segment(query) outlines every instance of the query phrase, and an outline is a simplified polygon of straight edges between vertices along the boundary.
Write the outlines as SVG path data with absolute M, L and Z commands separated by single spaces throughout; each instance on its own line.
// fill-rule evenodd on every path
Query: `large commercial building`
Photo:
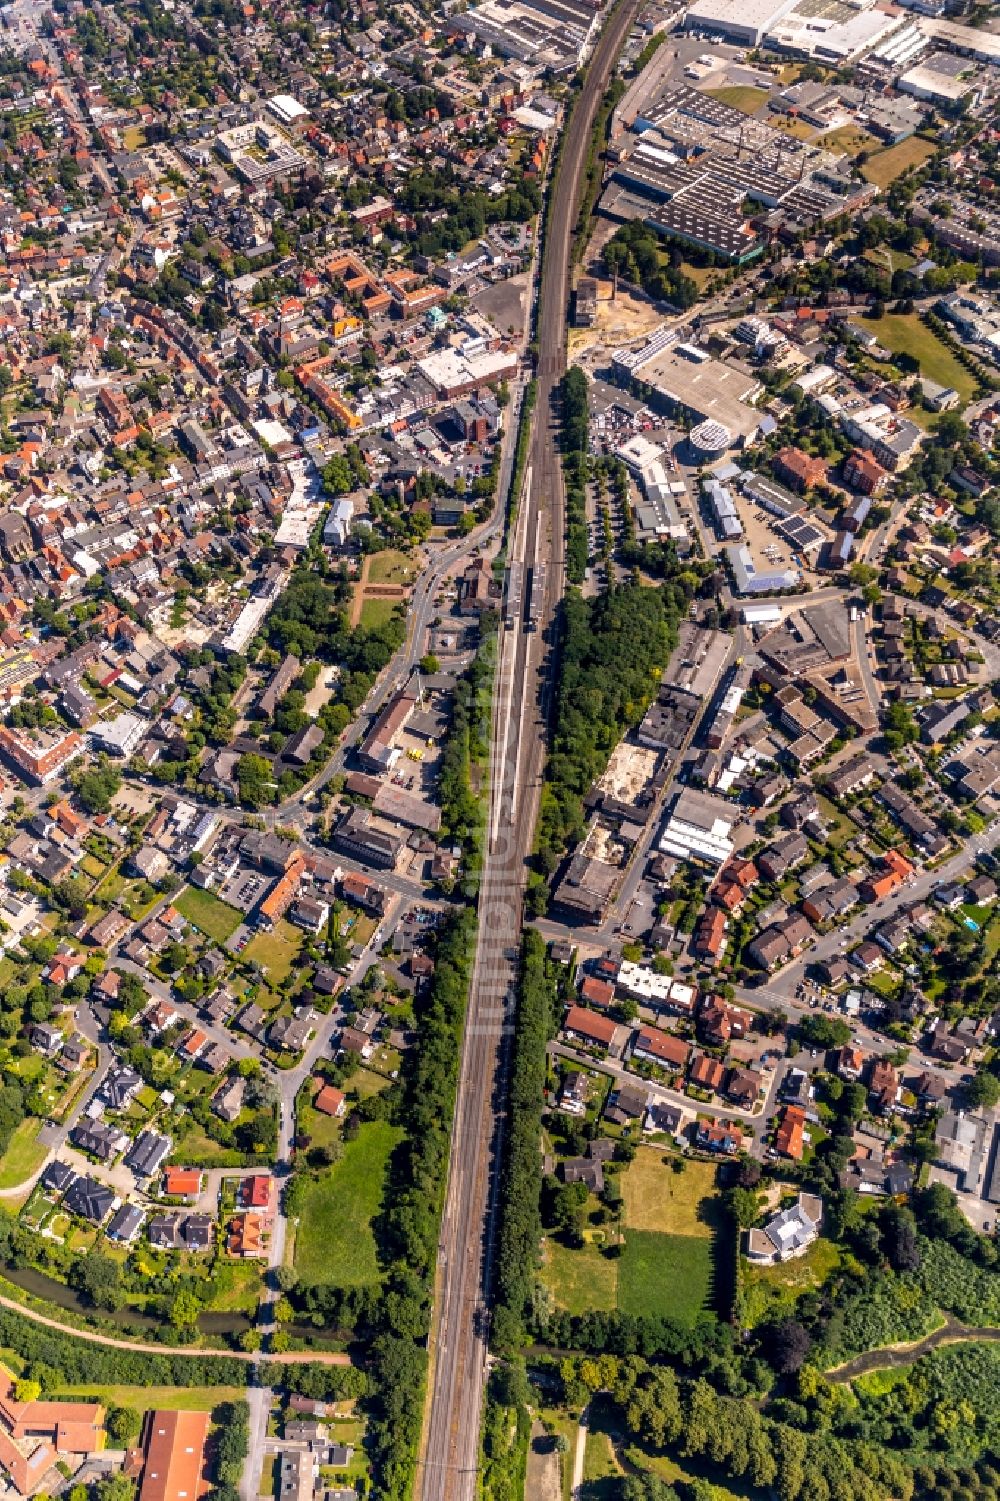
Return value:
M 210 1488 L 204 1474 L 204 1453 L 209 1424 L 209 1414 L 205 1412 L 155 1410 L 148 1417 L 145 1441 L 145 1459 L 138 1501 L 199 1501 Z
M 772 26 L 795 7 L 797 0 L 696 0 L 688 9 L 685 23 L 688 29 L 709 31 L 720 34 L 736 43 L 758 48 Z
M 758 572 L 750 551 L 745 545 L 733 545 L 726 548 L 726 555 L 732 571 L 735 592 L 741 596 L 778 593 L 797 587 L 801 580 L 801 574 L 795 568 Z
M 685 789 L 678 796 L 660 838 L 660 851 L 682 859 L 702 861 L 714 865 L 721 865 L 732 856 L 734 848 L 731 836 L 735 810 L 729 802 L 706 793 Z
M 761 422 L 761 414 L 751 403 L 759 397 L 762 387 L 757 377 L 733 364 L 714 359 L 693 345 L 682 343 L 662 345 L 653 339 L 644 349 L 615 357 L 614 367 L 617 377 L 626 382 L 639 383 L 650 402 L 673 412 L 687 412 L 696 423 L 713 420 L 727 429 L 735 447 L 751 443 L 757 435 Z
M 835 64 L 850 61 L 885 41 L 901 24 L 898 12 L 872 2 L 847 5 L 841 0 L 695 0 L 686 13 L 687 29 L 712 32 L 738 44 L 792 53 Z
M 510 378 L 516 373 L 518 360 L 515 351 L 480 349 L 474 353 L 450 348 L 433 352 L 417 363 L 417 367 L 437 393 L 439 399 L 450 400 L 465 395 Z
M 557 74 L 565 74 L 577 68 L 591 39 L 602 7 L 599 0 L 483 0 L 463 14 L 451 15 L 448 25 L 465 33 L 500 56 L 514 59 L 539 69 L 546 68 Z
M 84 740 L 74 731 L 51 733 L 36 729 L 15 729 L 0 725 L 0 752 L 25 780 L 39 784 L 45 784 L 60 773 L 65 766 L 84 749 Z

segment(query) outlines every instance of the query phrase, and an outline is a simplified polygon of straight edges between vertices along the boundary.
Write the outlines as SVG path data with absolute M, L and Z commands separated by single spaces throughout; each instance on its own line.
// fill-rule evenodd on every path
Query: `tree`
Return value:
M 882 1250 L 893 1269 L 898 1272 L 913 1272 L 919 1268 L 921 1259 L 918 1241 L 916 1221 L 913 1214 L 908 1208 L 892 1205 L 883 1212 L 880 1225 Z
M 845 1046 L 851 1039 L 851 1028 L 843 1019 L 820 1014 L 814 1014 L 802 1018 L 798 1025 L 800 1038 L 806 1046 L 826 1049 Z
M 1000 1080 L 994 1073 L 982 1068 L 968 1081 L 965 1092 L 969 1103 L 973 1108 L 993 1109 L 1000 1101 Z
M 37 1401 L 41 1394 L 41 1387 L 39 1382 L 22 1377 L 15 1382 L 14 1391 L 15 1399 L 22 1403 L 29 1403 Z
M 140 1436 L 142 1421 L 141 1414 L 135 1409 L 125 1406 L 110 1408 L 106 1421 L 107 1434 L 114 1442 L 116 1448 L 125 1448 L 133 1446 Z
M 120 1308 L 125 1299 L 121 1283 L 121 1274 L 118 1264 L 97 1250 L 90 1250 L 83 1258 L 74 1263 L 69 1273 L 69 1282 L 95 1307 L 112 1312 Z
M 570 1240 L 577 1243 L 582 1242 L 588 1196 L 586 1185 L 581 1183 L 559 1185 L 553 1199 L 552 1218 L 555 1229 L 563 1234 Z
M 326 492 L 332 496 L 336 497 L 346 494 L 354 488 L 354 475 L 348 459 L 343 455 L 334 455 L 323 469 L 323 481 Z
M 812 1345 L 812 1339 L 805 1327 L 795 1319 L 787 1318 L 766 1325 L 760 1330 L 761 1349 L 775 1371 L 782 1375 L 796 1374 L 808 1355 Z
M 193 1330 L 197 1327 L 198 1318 L 202 1309 L 202 1303 L 193 1292 L 185 1288 L 180 1288 L 175 1295 L 170 1307 L 170 1322 L 178 1331 Z
M 97 1483 L 94 1493 L 96 1501 L 133 1501 L 135 1494 L 135 1483 L 123 1474 L 119 1473 Z
M 758 1195 L 750 1189 L 735 1187 L 728 1192 L 726 1197 L 729 1207 L 738 1226 L 742 1229 L 751 1227 L 756 1221 L 760 1212 L 760 1205 Z

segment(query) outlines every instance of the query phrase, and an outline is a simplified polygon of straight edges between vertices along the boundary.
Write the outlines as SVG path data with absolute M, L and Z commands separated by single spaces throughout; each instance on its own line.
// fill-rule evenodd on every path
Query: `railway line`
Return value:
M 475 1501 L 481 1415 L 486 1370 L 490 1291 L 501 1172 L 507 1065 L 515 1017 L 515 987 L 522 922 L 522 900 L 545 760 L 546 725 L 552 690 L 553 624 L 564 586 L 564 502 L 558 442 L 557 388 L 564 372 L 571 244 L 594 117 L 639 5 L 639 0 L 621 0 L 607 17 L 567 125 L 550 199 L 539 285 L 537 392 L 525 491 L 510 541 L 508 583 L 495 692 L 489 818 L 480 892 L 478 937 L 464 1038 L 430 1344 L 429 1396 L 415 1490 L 418 1501 Z

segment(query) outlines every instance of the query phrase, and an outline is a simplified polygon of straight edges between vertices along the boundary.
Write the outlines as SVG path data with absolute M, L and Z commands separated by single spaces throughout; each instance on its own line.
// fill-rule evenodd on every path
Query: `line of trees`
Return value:
M 633 579 L 587 601 L 573 588 L 566 593 L 563 614 L 563 655 L 556 705 L 553 744 L 542 794 L 536 856 L 543 875 L 551 875 L 568 846 L 581 835 L 584 824 L 583 798 L 604 769 L 621 736 L 641 718 L 677 640 L 677 624 L 691 597 L 686 584 L 679 578 L 659 588 L 643 587 Z
M 478 653 L 456 684 L 449 730 L 443 746 L 438 781 L 442 812 L 442 836 L 451 844 L 460 843 L 465 855 L 465 875 L 470 895 L 478 888 L 485 814 L 483 797 L 472 784 L 472 768 L 484 766 L 489 747 L 491 691 L 495 667 L 495 619 L 491 630 L 484 620 L 485 634 Z
M 0 1306 L 0 1346 L 16 1350 L 25 1362 L 25 1377 L 38 1383 L 45 1394 L 67 1385 L 204 1386 L 218 1386 L 249 1380 L 249 1368 L 234 1360 L 210 1356 L 175 1356 L 101 1346 L 42 1325 L 9 1308 Z
M 491 1342 L 496 1351 L 511 1355 L 523 1346 L 535 1290 L 541 1227 L 539 1203 L 542 1183 L 540 1144 L 546 1072 L 546 1046 L 554 1031 L 554 989 L 546 968 L 545 943 L 536 930 L 528 929 L 523 940 L 516 1037 L 511 1078 L 508 1117 L 510 1121 L 501 1202 L 503 1207 L 497 1259 L 496 1305 L 492 1321 Z
M 225 1402 L 212 1412 L 217 1431 L 214 1458 L 215 1484 L 213 1488 L 213 1501 L 238 1501 L 241 1475 L 249 1449 L 250 1436 L 248 1403 L 242 1400 Z
M 588 561 L 588 543 L 586 517 L 586 488 L 588 473 L 589 422 L 586 375 L 579 367 L 574 366 L 567 371 L 561 383 L 562 413 L 562 441 L 566 512 L 566 552 L 567 574 L 570 584 L 583 583 Z
M 389 1263 L 381 1306 L 380 1328 L 372 1347 L 371 1366 L 375 1392 L 369 1429 L 369 1446 L 378 1483 L 384 1495 L 404 1497 L 410 1493 L 421 1429 L 426 1381 L 426 1340 L 430 1326 L 434 1281 L 458 1077 L 461 1037 L 475 948 L 476 924 L 473 910 L 464 908 L 450 917 L 435 950 L 435 973 L 425 995 L 417 1000 L 415 1019 L 421 1043 L 407 1054 L 403 1072 L 403 1089 L 398 1118 L 407 1131 L 393 1158 L 387 1204 L 379 1229 L 380 1241 Z

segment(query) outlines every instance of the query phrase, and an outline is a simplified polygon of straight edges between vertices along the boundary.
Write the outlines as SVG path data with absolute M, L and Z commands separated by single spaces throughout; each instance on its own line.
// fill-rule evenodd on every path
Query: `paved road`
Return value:
M 572 1501 L 581 1501 L 584 1481 L 586 1446 L 586 1440 L 590 1415 L 590 1407 L 589 1403 L 581 1412 L 575 1439 L 573 1471 L 571 1489 L 571 1495 Z
M 340 1007 L 335 1004 L 322 1020 L 296 1068 L 285 1071 L 269 1070 L 269 1076 L 278 1093 L 279 1131 L 274 1172 L 277 1179 L 278 1198 L 271 1236 L 267 1276 L 258 1309 L 257 1322 L 263 1337 L 263 1359 L 281 1359 L 267 1352 L 267 1346 L 275 1330 L 274 1305 L 280 1295 L 276 1275 L 284 1260 L 287 1237 L 287 1217 L 285 1209 L 285 1181 L 292 1170 L 296 1099 L 318 1060 L 328 1055 L 332 1038 L 343 1022 Z M 247 1392 L 250 1411 L 250 1439 L 240 1487 L 242 1501 L 257 1501 L 261 1480 L 268 1417 L 274 1401 L 274 1390 L 253 1383 Z M 371 967 L 379 962 L 378 944 L 389 942 L 404 907 L 397 894 L 392 899 L 369 944 L 347 977 L 346 988 L 360 984 Z
M 715 1102 L 707 1103 L 692 1100 L 690 1096 L 652 1079 L 648 1079 L 628 1068 L 626 1064 L 607 1057 L 597 1057 L 566 1044 L 554 1041 L 549 1044 L 549 1056 L 562 1059 L 579 1067 L 608 1075 L 618 1085 L 633 1086 L 646 1090 L 654 1102 L 671 1104 L 684 1110 L 692 1116 L 710 1116 L 714 1119 L 733 1122 L 744 1128 L 762 1146 L 771 1113 L 785 1073 L 795 1064 L 792 1058 L 781 1059 L 775 1066 L 765 1071 L 767 1087 L 763 1103 L 753 1112 Z
M 748 998 L 763 998 L 781 1000 L 792 995 L 807 966 L 832 957 L 860 940 L 874 924 L 879 923 L 894 915 L 900 908 L 928 898 L 936 885 L 955 879 L 969 869 L 976 854 L 992 848 L 1000 838 L 1000 818 L 982 832 L 967 841 L 959 851 L 935 869 L 923 869 L 888 898 L 872 906 L 865 906 L 852 921 L 820 937 L 815 944 L 791 964 L 780 970 L 766 988 L 740 992 Z
M 564 584 L 564 531 L 562 478 L 557 445 L 556 392 L 564 370 L 571 242 L 593 117 L 640 0 L 621 0 L 604 27 L 567 125 L 550 198 L 539 290 L 537 397 L 529 454 L 529 474 L 509 555 L 532 573 L 537 561 L 549 562 L 539 632 L 526 630 L 524 616 L 502 635 L 496 690 L 488 837 L 480 891 L 478 940 L 463 1045 L 430 1345 L 429 1401 L 415 1489 L 415 1501 L 472 1501 L 476 1495 L 481 1409 L 486 1366 L 488 1314 L 503 1129 L 502 1111 L 522 917 L 522 895 L 544 764 L 552 621 Z

